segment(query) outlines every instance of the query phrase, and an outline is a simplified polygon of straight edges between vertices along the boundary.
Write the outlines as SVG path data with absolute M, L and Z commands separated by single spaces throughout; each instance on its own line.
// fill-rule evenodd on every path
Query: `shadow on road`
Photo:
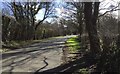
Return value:
M 60 48 L 64 47 L 64 44 L 66 43 L 52 43 L 48 44 L 48 43 L 40 46 L 40 45 L 31 46 L 26 49 L 25 48 L 22 49 L 25 49 L 25 50 L 13 53 L 8 53 L 2 54 L 2 59 L 4 59 L 11 56 L 15 56 L 21 54 L 28 54 L 28 53 L 42 50 L 45 50 L 50 51 L 48 50 L 56 48 Z M 37 47 L 37 49 L 35 48 L 30 48 L 33 47 Z M 50 48 L 45 48 L 48 47 L 49 47 L 50 45 Z M 57 47 L 52 47 L 55 46 Z M 18 50 L 20 49 L 15 49 Z M 30 50 L 31 49 L 33 50 Z M 26 50 L 28 51 L 25 51 Z
M 71 72 L 71 73 L 76 71 L 77 70 L 84 68 L 89 68 L 93 65 L 96 64 L 97 59 L 93 59 L 95 58 L 93 56 L 89 56 L 92 54 L 89 54 L 85 55 L 82 57 L 74 61 L 70 61 L 69 63 L 62 65 L 59 66 L 48 70 L 42 71 L 43 72 L 57 72 L 55 73 L 60 72 Z M 40 73 L 38 72 L 38 71 L 34 73 L 36 74 Z
M 59 51 L 59 48 L 63 48 L 65 43 L 50 43 L 54 46 L 50 46 L 49 48 L 42 49 L 38 47 L 39 49 L 32 50 L 30 51 L 22 52 L 10 53 L 4 54 L 3 53 L 2 58 L 4 61 L 1 62 L 6 65 L 1 66 L 5 68 L 6 67 L 11 67 L 9 71 L 9 72 L 13 72 L 12 71 L 16 65 L 17 66 L 22 65 L 26 63 L 26 62 L 34 59 L 41 55 L 41 54 L 46 53 L 50 51 Z M 46 62 L 47 58 L 45 57 L 44 56 L 44 60 L 40 60 L 43 61 L 45 64 L 45 66 L 37 70 L 36 72 L 38 72 L 43 69 L 47 66 L 48 66 L 48 63 Z M 30 56 L 28 56 L 23 59 L 18 60 L 20 61 L 15 61 L 15 59 L 17 59 L 21 57 L 24 57 L 26 54 Z M 12 57 L 10 59 L 4 60 L 5 59 L 9 57 Z M 7 64 L 7 65 L 4 63 L 9 62 L 11 63 L 9 64 Z M 44 50 L 42 52 L 39 50 Z
M 37 73 L 41 70 L 48 66 L 49 65 L 46 61 L 47 59 L 48 58 L 44 57 L 44 60 L 43 60 L 45 64 L 46 65 L 36 71 L 35 73 Z
M 49 59 L 49 58 L 44 56 L 44 54 L 42 57 L 42 54 L 46 53 L 49 52 L 47 53 L 54 51 L 53 53 L 56 53 L 57 52 L 56 56 L 59 56 L 60 52 L 61 54 L 61 49 L 67 46 L 65 46 L 65 41 L 69 38 L 58 38 L 60 39 L 56 39 L 49 41 L 38 43 L 36 43 L 28 47 L 27 47 L 20 49 L 16 49 L 15 52 L 11 53 L 8 53 L 2 54 L 2 60 L 3 58 L 2 63 L 5 65 L 1 66 L 6 69 L 8 67 L 10 67 L 9 72 L 15 71 L 13 69 L 17 67 L 15 66 L 24 65 L 25 63 L 25 62 L 33 60 L 36 58 L 40 57 L 42 58 L 44 57 L 44 59 L 39 60 L 42 61 L 45 63 L 45 67 L 44 65 L 43 67 L 39 69 L 37 68 L 39 70 L 35 70 L 37 74 L 40 70 L 47 68 L 46 67 L 50 64 L 46 62 L 47 58 Z M 20 50 L 18 51 L 16 53 L 16 50 Z M 52 54 L 51 52 L 50 54 Z

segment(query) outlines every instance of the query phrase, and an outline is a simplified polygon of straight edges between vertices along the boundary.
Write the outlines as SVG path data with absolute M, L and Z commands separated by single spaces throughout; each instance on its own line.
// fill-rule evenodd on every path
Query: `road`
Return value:
M 69 38 L 75 36 L 73 35 L 71 36 L 58 37 L 46 40 L 39 43 L 37 43 L 33 44 L 28 47 L 20 49 L 17 49 L 9 52 L 2 55 L 2 72 L 34 72 L 38 71 L 38 72 L 50 69 L 58 66 L 62 64 L 62 59 L 61 59 L 63 55 L 62 51 L 63 53 L 62 49 L 65 45 L 65 41 Z

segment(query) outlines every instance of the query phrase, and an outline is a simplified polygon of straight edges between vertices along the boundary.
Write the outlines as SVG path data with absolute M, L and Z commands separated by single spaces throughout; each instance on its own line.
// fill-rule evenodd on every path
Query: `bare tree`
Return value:
M 75 19 L 72 19 L 76 22 L 73 24 L 77 26 L 76 27 L 80 35 L 80 38 L 83 31 L 83 26 L 84 18 L 83 20 L 84 13 L 83 15 L 84 11 L 84 3 L 82 2 L 76 2 L 72 1 L 74 2 L 67 2 L 68 6 L 67 4 L 67 7 L 64 8 L 67 9 L 70 11 L 72 11 L 70 16 L 70 13 L 69 15 L 70 19 L 71 17 Z
M 17 34 L 20 36 L 18 37 L 23 37 L 19 39 L 23 40 L 27 40 L 35 38 L 35 31 L 36 31 L 38 26 L 47 18 L 50 17 L 51 14 L 52 16 L 54 8 L 53 6 L 55 5 L 51 2 L 11 2 L 6 4 L 11 10 L 12 10 L 13 14 L 16 19 L 16 20 L 20 25 L 21 23 L 21 27 L 20 29 L 19 27 L 20 31 L 19 33 L 21 34 Z M 45 9 L 45 11 L 43 19 L 38 22 L 37 24 L 35 23 L 36 19 L 35 15 L 36 17 L 36 15 L 39 11 L 40 10 L 42 9 Z M 23 33 L 20 33 L 21 31 Z

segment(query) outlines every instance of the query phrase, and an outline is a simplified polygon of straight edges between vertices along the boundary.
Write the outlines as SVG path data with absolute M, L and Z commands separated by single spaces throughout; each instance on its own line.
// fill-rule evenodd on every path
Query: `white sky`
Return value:
M 120 0 L 99 0 L 99 1 L 103 1 L 103 2 L 101 2 L 101 4 L 100 4 L 100 10 L 101 8 L 108 8 L 111 4 L 115 6 L 117 5 L 117 2 L 120 2 Z M 44 15 L 44 9 L 40 10 L 36 16 L 36 18 L 37 20 L 42 20 L 43 17 Z M 55 8 L 57 12 L 58 15 L 61 15 L 65 11 L 64 8 Z M 11 1 L 11 0 L 0 0 L 0 2 L 3 2 L 3 1 Z M 104 13 L 106 10 L 101 10 L 100 13 Z M 114 14 L 118 15 L 118 11 L 114 12 Z M 60 0 L 56 0 L 57 3 L 59 3 L 60 2 Z M 49 18 L 48 21 L 51 21 Z M 62 0 L 62 1 L 65 1 L 65 0 Z M 69 0 L 66 0 L 66 1 L 69 1 Z M 1 8 L 1 5 L 0 5 L 0 8 Z M 62 16 L 59 16 L 62 17 Z M 16 0 L 17 1 L 17 0 Z M 19 0 L 18 0 L 19 1 Z M 22 0 L 23 1 L 23 0 Z M 41 0 L 40 0 L 41 1 Z
M 36 15 L 36 19 L 39 20 L 40 19 L 41 21 L 44 16 L 44 9 L 40 9 L 42 10 L 39 10 L 38 14 Z
M 109 8 L 110 5 L 117 6 L 118 2 L 119 1 L 120 1 L 120 0 L 105 0 L 105 1 L 100 4 L 100 9 L 103 8 Z M 106 10 L 102 10 L 99 12 L 103 13 L 107 11 Z M 118 15 L 118 11 L 115 11 L 115 14 Z
M 99 0 L 104 2 L 101 2 L 101 4 L 100 4 L 100 10 L 101 8 L 109 8 L 110 5 L 117 6 L 117 3 L 120 2 L 120 0 Z M 62 14 L 65 11 L 64 8 L 55 8 L 57 12 L 57 14 L 60 15 L 60 17 L 62 17 L 62 15 L 64 16 L 64 14 Z M 40 10 L 36 16 L 37 21 L 38 19 L 42 19 L 44 14 L 44 11 L 42 10 Z M 100 13 L 103 13 L 106 12 L 106 10 L 101 10 Z M 115 15 L 118 15 L 118 11 L 113 12 Z M 48 21 L 50 21 L 50 19 Z M 62 14 L 62 15 L 61 14 Z

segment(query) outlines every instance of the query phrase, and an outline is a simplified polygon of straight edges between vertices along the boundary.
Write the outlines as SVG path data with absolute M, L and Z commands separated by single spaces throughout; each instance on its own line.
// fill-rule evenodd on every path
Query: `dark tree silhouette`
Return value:
M 88 32 L 90 43 L 90 48 L 91 52 L 95 53 L 100 52 L 100 44 L 97 31 L 97 21 L 99 6 L 100 2 L 94 2 L 94 6 L 92 2 L 85 2 L 84 5 L 85 3 L 84 10 L 85 18 L 86 28 Z M 92 7 L 93 6 L 95 7 Z

